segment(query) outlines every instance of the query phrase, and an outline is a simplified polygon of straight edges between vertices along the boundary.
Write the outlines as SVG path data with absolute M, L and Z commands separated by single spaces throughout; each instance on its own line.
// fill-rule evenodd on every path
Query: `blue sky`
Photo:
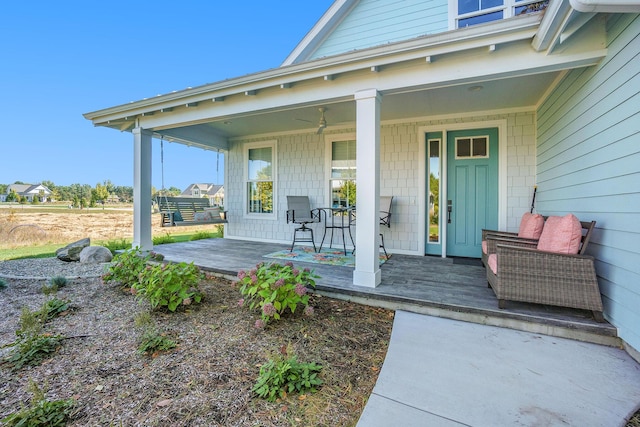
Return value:
M 10 1 L 3 5 L 0 23 L 0 119 L 3 131 L 0 137 L 0 183 L 53 181 L 57 185 L 94 184 L 109 179 L 116 185 L 132 185 L 133 153 L 131 133 L 94 127 L 81 114 L 171 92 L 277 67 L 329 7 L 333 0 L 234 1 L 116 1 L 92 3 L 72 0 L 59 2 L 39 0 L 33 2 Z M 223 183 L 222 155 L 218 172 L 216 153 L 164 142 L 164 174 L 166 187 L 174 186 L 183 189 L 193 182 Z M 161 188 L 159 141 L 154 140 L 153 186 Z

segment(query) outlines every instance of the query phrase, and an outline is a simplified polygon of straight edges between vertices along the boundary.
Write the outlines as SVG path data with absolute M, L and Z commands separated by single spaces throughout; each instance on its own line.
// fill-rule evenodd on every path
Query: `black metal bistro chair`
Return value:
M 287 211 L 286 213 L 287 223 L 292 223 L 302 225 L 299 227 L 294 229 L 294 235 L 290 251 L 292 251 L 296 242 L 311 242 L 315 251 L 317 252 L 313 235 L 313 230 L 306 225 L 308 224 L 321 222 L 321 209 L 311 209 L 309 198 L 308 196 L 287 196 Z M 298 232 L 304 233 L 309 232 L 311 237 L 297 237 Z
M 391 224 L 392 206 L 393 196 L 384 196 L 380 198 L 380 225 L 390 228 Z M 382 233 L 380 233 L 381 242 L 380 246 L 383 250 L 387 259 L 388 255 L 384 243 L 384 237 Z
M 379 207 L 380 211 L 379 216 L 380 214 L 380 225 L 390 228 L 391 224 L 392 206 L 393 196 L 384 196 L 380 198 L 380 202 Z M 380 233 L 380 246 L 383 250 L 386 258 L 388 259 L 389 257 L 384 244 L 384 237 L 382 233 Z M 351 225 L 355 225 L 355 210 L 353 213 L 353 220 L 351 221 Z M 352 253 L 355 254 L 355 245 Z

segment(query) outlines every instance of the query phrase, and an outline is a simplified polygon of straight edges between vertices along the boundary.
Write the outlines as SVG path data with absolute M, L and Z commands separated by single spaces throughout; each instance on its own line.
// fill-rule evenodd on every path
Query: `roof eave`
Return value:
M 424 36 L 405 41 L 345 53 L 302 63 L 289 65 L 222 81 L 191 88 L 83 114 L 85 118 L 99 125 L 119 118 L 130 117 L 150 111 L 179 106 L 200 100 L 221 98 L 225 96 L 282 84 L 342 73 L 375 66 L 392 64 L 431 55 L 440 55 L 475 48 L 480 46 L 532 38 L 538 30 L 542 18 L 539 12 L 506 20 Z

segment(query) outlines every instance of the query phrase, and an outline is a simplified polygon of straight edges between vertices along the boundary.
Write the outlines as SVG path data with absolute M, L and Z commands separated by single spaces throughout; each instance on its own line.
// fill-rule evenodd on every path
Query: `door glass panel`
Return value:
M 486 137 L 483 137 L 479 138 L 473 138 L 473 148 L 472 153 L 473 157 L 487 157 L 487 139 Z
M 461 138 L 456 140 L 456 157 L 458 158 L 469 157 L 471 154 L 471 139 L 469 138 Z
M 429 140 L 428 146 L 429 150 L 429 201 L 428 205 L 429 209 L 429 235 L 428 243 L 440 243 L 439 210 L 440 171 L 440 145 L 441 141 L 438 139 Z

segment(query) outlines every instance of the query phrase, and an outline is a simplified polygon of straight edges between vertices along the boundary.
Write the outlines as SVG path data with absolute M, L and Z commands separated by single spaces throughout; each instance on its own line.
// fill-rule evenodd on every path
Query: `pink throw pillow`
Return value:
M 552 252 L 570 254 L 577 254 L 580 247 L 582 236 L 582 227 L 578 218 L 572 214 L 568 214 L 562 217 L 556 216 L 552 216 L 548 218 L 545 224 L 537 246 L 537 250 Z
M 520 225 L 518 236 L 522 238 L 535 239 L 539 239 L 542 233 L 544 225 L 544 218 L 539 214 L 533 214 L 528 212 L 523 215 Z
M 483 253 L 486 254 L 487 254 L 487 241 L 485 240 L 483 240 L 481 244 Z
M 487 263 L 489 267 L 494 274 L 497 274 L 497 254 L 490 254 L 488 258 Z

